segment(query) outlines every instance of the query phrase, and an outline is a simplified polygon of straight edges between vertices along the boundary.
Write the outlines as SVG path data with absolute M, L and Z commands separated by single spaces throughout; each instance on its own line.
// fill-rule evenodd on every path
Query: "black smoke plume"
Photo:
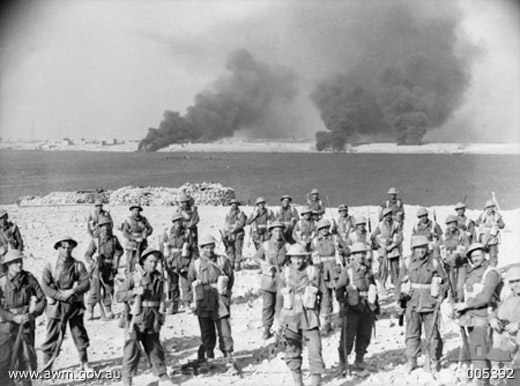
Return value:
M 291 101 L 296 92 L 296 75 L 286 67 L 276 67 L 257 61 L 250 52 L 244 49 L 232 52 L 225 67 L 231 74 L 220 78 L 214 83 L 211 90 L 199 93 L 195 97 L 194 105 L 187 108 L 187 113 L 183 116 L 176 112 L 166 111 L 158 129 L 150 128 L 146 137 L 140 141 L 138 149 L 142 151 L 154 151 L 175 143 L 198 142 L 206 142 L 233 135 L 235 131 L 242 129 L 262 130 L 262 125 L 257 124 L 268 115 L 277 103 L 285 103 Z
M 423 2 L 393 2 L 375 2 L 378 8 L 372 8 L 366 23 L 359 23 L 355 37 L 362 42 L 362 51 L 355 65 L 350 67 L 345 63 L 346 73 L 321 81 L 310 97 L 317 107 L 327 130 L 316 133 L 317 146 L 319 150 L 329 148 L 337 150 L 344 148 L 345 144 L 363 138 L 388 139 L 391 135 L 398 144 L 420 144 L 427 131 L 441 127 L 458 107 L 469 84 L 471 55 L 462 56 L 457 53 L 457 28 L 462 17 L 455 7 L 443 7 L 443 12 L 425 12 Z

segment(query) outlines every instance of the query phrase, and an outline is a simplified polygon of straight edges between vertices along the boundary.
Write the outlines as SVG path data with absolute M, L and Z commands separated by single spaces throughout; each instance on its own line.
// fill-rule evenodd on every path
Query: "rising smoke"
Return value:
M 242 129 L 249 129 L 262 130 L 257 124 L 266 118 L 277 104 L 290 102 L 296 94 L 296 75 L 290 70 L 283 67 L 273 67 L 255 60 L 251 53 L 243 48 L 234 52 L 229 56 L 226 67 L 230 74 L 219 78 L 213 85 L 211 90 L 199 93 L 195 97 L 194 105 L 187 108 L 187 113 L 183 116 L 176 112 L 166 111 L 158 129 L 150 128 L 148 134 L 139 144 L 138 149 L 144 151 L 155 151 L 171 144 L 197 141 L 206 142 L 233 135 L 235 131 Z

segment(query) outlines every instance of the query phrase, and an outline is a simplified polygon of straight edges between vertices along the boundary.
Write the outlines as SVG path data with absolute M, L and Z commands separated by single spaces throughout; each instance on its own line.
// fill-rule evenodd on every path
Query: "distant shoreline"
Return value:
M 520 155 L 520 143 L 499 143 L 495 144 L 485 143 L 430 143 L 414 146 L 399 146 L 394 143 L 373 143 L 369 144 L 347 145 L 346 149 L 339 153 L 358 154 L 483 154 L 506 155 Z M 311 141 L 268 141 L 255 140 L 249 141 L 233 139 L 224 139 L 210 143 L 174 144 L 157 152 L 197 152 L 202 153 L 206 152 L 245 153 L 249 152 L 276 153 L 331 153 L 331 151 L 320 152 L 315 149 L 315 143 Z M 41 143 L 29 142 L 0 143 L 0 150 L 29 150 L 52 151 L 131 152 L 138 150 L 136 142 L 106 146 L 94 145 L 79 145 L 57 146 L 50 148 L 41 147 Z

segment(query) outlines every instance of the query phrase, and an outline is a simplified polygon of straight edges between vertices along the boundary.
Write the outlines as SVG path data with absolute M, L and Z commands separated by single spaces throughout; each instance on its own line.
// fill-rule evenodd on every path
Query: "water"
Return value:
M 185 183 L 218 182 L 235 189 L 240 199 L 253 202 L 257 196 L 264 196 L 270 205 L 278 205 L 281 194 L 291 194 L 296 203 L 303 203 L 307 192 L 316 187 L 320 190 L 322 199 L 333 207 L 343 203 L 354 206 L 381 203 L 386 199 L 386 192 L 391 185 L 402 191 L 400 195 L 407 204 L 439 205 L 453 204 L 466 198 L 468 208 L 481 208 L 494 190 L 502 209 L 520 208 L 520 156 L 513 155 L 442 155 L 311 153 L 284 154 L 276 153 L 132 153 L 67 151 L 20 151 L 0 150 L 0 204 L 14 203 L 19 196 L 44 194 L 54 191 L 72 191 L 98 188 L 115 189 L 124 186 L 154 186 L 177 187 Z

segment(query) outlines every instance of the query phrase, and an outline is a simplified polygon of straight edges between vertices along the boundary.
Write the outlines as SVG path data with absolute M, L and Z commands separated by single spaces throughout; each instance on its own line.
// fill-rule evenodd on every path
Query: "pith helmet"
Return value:
M 208 235 L 206 234 L 201 237 L 199 241 L 199 246 L 202 247 L 203 247 L 210 244 L 216 244 L 216 242 L 215 238 L 210 235 Z
M 96 199 L 94 203 L 94 205 L 95 207 L 99 206 L 103 206 L 104 203 L 103 202 L 101 199 Z
M 7 215 L 8 213 L 6 209 L 2 208 L 0 210 L 0 218 L 1 218 Z
M 269 230 L 276 228 L 284 228 L 284 224 L 279 221 L 273 221 L 273 222 L 269 224 L 268 229 Z
M 455 210 L 464 209 L 466 208 L 466 205 L 462 202 L 460 202 L 455 205 Z
M 62 236 L 56 241 L 53 248 L 57 250 L 60 243 L 64 241 L 68 241 L 72 243 L 74 249 L 76 247 L 78 243 L 70 236 Z
M 240 201 L 239 201 L 235 198 L 234 198 L 230 200 L 229 203 L 230 205 L 233 204 L 241 205 Z
M 129 209 L 131 211 L 136 208 L 137 208 L 141 211 L 144 209 L 138 204 L 132 204 Z
M 428 240 L 425 236 L 422 235 L 412 236 L 412 243 L 411 247 L 413 248 L 429 245 L 429 241 Z
M 484 209 L 486 209 L 490 207 L 494 207 L 497 205 L 491 200 L 487 200 L 485 203 Z
M 350 249 L 350 252 L 353 253 L 367 252 L 367 249 L 365 243 L 359 242 L 357 242 L 353 244 Z
M 185 193 L 181 193 L 178 199 L 179 202 L 185 202 L 190 201 L 190 197 L 186 194 Z
M 312 189 L 310 193 L 311 195 L 314 194 L 319 194 L 319 193 L 318 189 L 314 188 L 315 189 Z
M 14 250 L 9 250 L 4 256 L 3 263 L 5 264 L 22 259 L 26 258 L 25 257 L 22 252 L 22 251 L 12 249 Z
M 362 216 L 357 216 L 359 217 L 356 217 L 355 221 L 355 225 L 364 224 L 368 223 L 367 222 L 367 221 L 366 217 Z
M 142 264 L 148 255 L 155 254 L 158 259 L 162 259 L 163 255 L 160 251 L 154 248 L 150 247 L 148 247 L 148 248 L 144 250 L 139 260 L 139 263 Z
M 323 228 L 330 228 L 331 224 L 329 220 L 325 219 L 323 219 L 319 221 L 317 225 L 317 229 L 319 230 Z
M 520 280 L 520 266 L 513 266 L 515 267 L 511 267 L 506 274 L 506 281 L 513 281 Z
M 305 256 L 309 255 L 309 252 L 306 251 L 305 247 L 300 244 L 296 243 L 297 244 L 290 245 L 288 249 L 287 250 L 286 255 L 291 256 Z
M 280 200 L 283 201 L 285 199 L 289 199 L 287 200 L 292 201 L 292 199 L 289 195 L 285 194 L 287 195 L 283 195 Z
M 420 207 L 417 211 L 416 215 L 417 217 L 421 217 L 429 214 L 428 213 L 428 212 L 426 208 L 422 207 Z
M 184 219 L 184 217 L 179 213 L 173 215 L 171 221 L 174 222 L 179 221 Z
M 341 204 L 338 208 L 338 212 L 344 211 L 348 211 L 348 206 L 345 204 Z
M 471 258 L 472 251 L 473 252 L 477 250 L 481 250 L 485 252 L 487 252 L 486 248 L 483 244 L 479 243 L 473 243 L 469 248 L 466 254 L 467 258 Z
M 445 224 L 448 224 L 454 222 L 458 222 L 458 220 L 456 216 L 452 215 L 448 215 L 445 221 Z
M 300 212 L 301 215 L 305 214 L 312 213 L 312 209 L 310 207 L 306 206 L 302 208 Z
M 382 212 L 383 217 L 387 216 L 388 214 L 392 214 L 393 212 L 391 208 L 384 208 Z
M 387 194 L 398 194 L 399 192 L 395 187 L 391 187 L 388 191 Z
M 266 200 L 262 197 L 258 197 L 256 200 L 255 205 L 257 205 L 261 203 L 266 203 Z
M 101 217 L 101 218 L 98 223 L 97 225 L 100 226 L 107 224 L 111 224 L 113 223 L 111 219 L 108 217 Z

